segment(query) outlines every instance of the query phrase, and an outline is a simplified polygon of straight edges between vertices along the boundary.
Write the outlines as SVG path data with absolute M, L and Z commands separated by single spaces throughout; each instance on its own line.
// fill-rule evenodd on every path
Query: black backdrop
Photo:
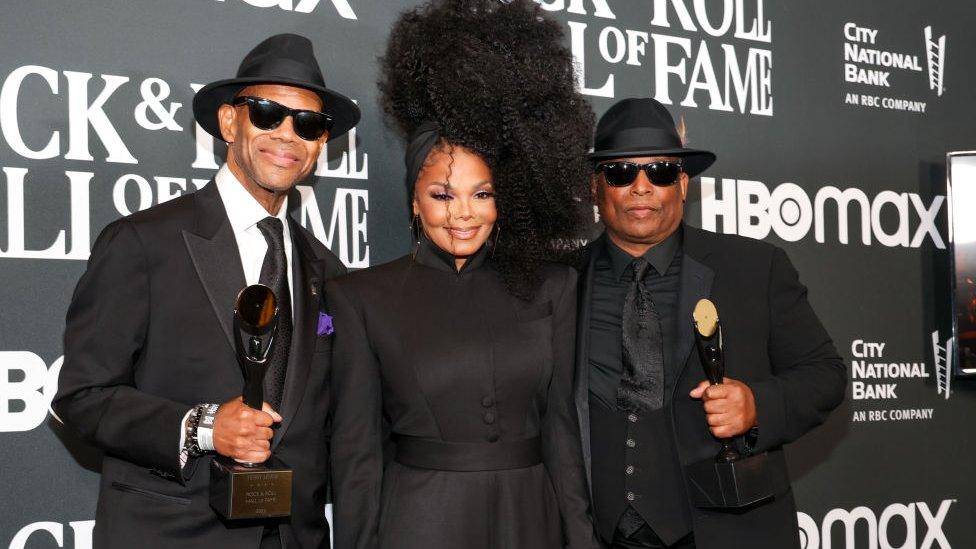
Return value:
M 947 361 L 938 352 L 950 337 L 944 157 L 947 151 L 976 148 L 973 120 L 976 7 L 964 0 L 933 2 L 886 0 L 799 2 L 746 0 L 539 0 L 562 23 L 580 66 L 580 84 L 599 115 L 619 98 L 654 95 L 686 120 L 690 144 L 718 152 L 718 161 L 694 186 L 686 217 L 692 225 L 770 240 L 786 248 L 810 290 L 810 298 L 851 368 L 849 398 L 827 424 L 788 448 L 804 549 L 970 547 L 976 545 L 976 479 L 971 472 L 976 388 L 954 379 L 947 391 L 936 382 Z M 232 74 L 244 52 L 273 32 L 296 32 L 312 38 L 330 84 L 357 99 L 365 115 L 355 134 L 332 143 L 304 193 L 301 219 L 352 268 L 378 264 L 406 252 L 409 242 L 402 187 L 402 146 L 382 119 L 376 101 L 376 62 L 391 24 L 410 0 L 73 0 L 9 0 L 0 17 L 0 362 L 0 547 L 91 547 L 99 455 L 64 434 L 48 410 L 60 367 L 64 312 L 95 235 L 111 220 L 196 188 L 212 176 L 224 152 L 194 126 L 189 108 L 194 87 Z

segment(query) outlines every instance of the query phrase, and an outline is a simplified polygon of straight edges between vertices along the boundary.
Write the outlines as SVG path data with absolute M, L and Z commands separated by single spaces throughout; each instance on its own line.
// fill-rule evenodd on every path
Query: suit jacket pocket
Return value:
M 528 322 L 545 318 L 551 316 L 553 313 L 552 305 L 551 301 L 547 301 L 540 304 L 531 305 L 528 307 L 517 311 L 517 317 L 520 322 Z
M 116 481 L 113 481 L 111 485 L 114 489 L 125 492 L 141 495 L 159 501 L 184 505 L 189 505 L 192 501 L 188 498 L 165 494 L 143 488 L 138 487 Z

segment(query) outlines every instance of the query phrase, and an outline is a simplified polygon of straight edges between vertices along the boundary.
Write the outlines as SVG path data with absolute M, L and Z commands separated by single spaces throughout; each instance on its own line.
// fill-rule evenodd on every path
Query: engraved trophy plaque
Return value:
M 292 488 L 292 470 L 273 455 L 266 463 L 244 463 L 225 456 L 217 456 L 211 463 L 210 503 L 220 516 L 231 520 L 290 516 Z M 234 334 L 236 353 L 244 378 L 243 401 L 246 406 L 260 410 L 264 401 L 263 381 L 266 373 L 278 326 L 278 314 L 277 301 L 273 291 L 265 285 L 257 284 L 245 287 L 237 296 L 234 317 Z
M 770 452 L 743 456 L 734 448 L 732 439 L 719 439 L 721 447 L 716 456 L 690 465 L 686 468 L 695 505 L 702 508 L 717 508 L 736 509 L 751 506 L 786 492 L 790 487 L 784 459 L 770 459 Z M 722 328 L 715 305 L 710 300 L 702 299 L 697 303 L 693 313 L 695 337 L 700 358 L 706 377 L 712 385 L 721 384 L 725 375 L 725 361 L 722 336 Z

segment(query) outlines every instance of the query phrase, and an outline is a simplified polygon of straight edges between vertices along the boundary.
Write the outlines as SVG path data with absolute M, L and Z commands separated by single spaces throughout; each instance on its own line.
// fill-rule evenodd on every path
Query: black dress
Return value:
M 542 285 L 531 303 L 516 299 L 506 291 L 482 249 L 457 272 L 453 257 L 426 240 L 415 255 L 329 281 L 325 290 L 335 329 L 332 390 L 335 397 L 332 441 L 335 548 L 340 549 L 459 549 L 597 547 L 589 514 L 572 393 L 576 299 L 576 272 L 567 266 L 546 265 Z

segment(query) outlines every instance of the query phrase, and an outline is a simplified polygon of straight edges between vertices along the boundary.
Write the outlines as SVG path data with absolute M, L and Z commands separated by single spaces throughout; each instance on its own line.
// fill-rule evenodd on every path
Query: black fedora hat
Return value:
M 589 160 L 597 161 L 615 158 L 639 156 L 671 156 L 680 157 L 686 173 L 691 177 L 698 175 L 710 166 L 716 160 L 716 155 L 709 151 L 688 148 L 684 147 L 675 127 L 672 116 L 660 102 L 650 98 L 628 98 L 615 103 L 600 119 L 597 126 L 594 142 L 594 151 L 588 155 Z
M 340 136 L 356 125 L 360 118 L 360 111 L 356 104 L 347 97 L 327 88 L 318 63 L 314 55 L 312 44 L 307 38 L 293 34 L 279 34 L 266 39 L 249 52 L 240 65 L 235 78 L 222 80 L 208 84 L 196 93 L 193 102 L 195 120 L 209 133 L 218 139 L 222 139 L 217 116 L 219 106 L 232 102 L 236 95 L 245 87 L 258 84 L 281 84 L 305 88 L 315 92 L 322 98 L 324 112 L 333 118 L 333 124 L 330 134 L 330 139 Z

